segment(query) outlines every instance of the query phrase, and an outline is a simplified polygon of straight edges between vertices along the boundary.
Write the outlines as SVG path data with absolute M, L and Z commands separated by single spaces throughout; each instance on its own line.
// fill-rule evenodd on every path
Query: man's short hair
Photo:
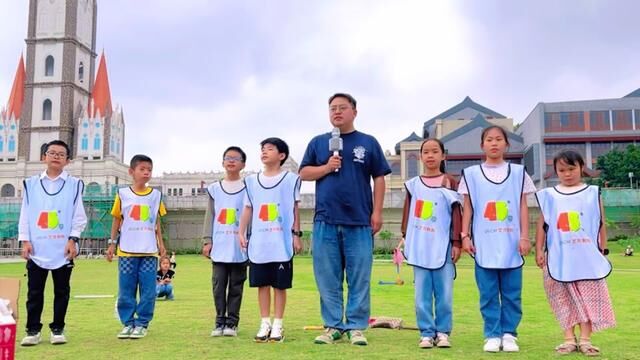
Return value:
M 329 106 L 335 98 L 343 98 L 347 99 L 350 104 L 351 104 L 353 109 L 356 109 L 357 105 L 357 102 L 355 98 L 351 95 L 347 93 L 336 93 L 330 97 L 328 101 Z
M 153 162 L 151 158 L 145 155 L 139 154 L 133 156 L 130 162 L 130 167 L 131 169 L 135 169 L 138 164 L 142 162 L 147 162 L 151 164 L 153 164 Z
M 287 159 L 289 155 L 289 148 L 286 142 L 285 143 L 282 139 L 275 137 L 271 137 L 264 140 L 260 143 L 262 148 L 265 144 L 269 144 L 272 145 L 276 147 L 278 151 L 278 153 L 283 153 L 285 154 L 285 158 L 281 160 L 280 165 L 281 166 L 284 164 Z
M 65 148 L 67 155 L 67 159 L 71 159 L 71 153 L 69 145 L 65 142 L 61 140 L 54 140 L 49 142 L 40 149 L 44 148 L 44 152 L 42 155 L 48 151 L 50 146 L 55 145 L 60 146 Z

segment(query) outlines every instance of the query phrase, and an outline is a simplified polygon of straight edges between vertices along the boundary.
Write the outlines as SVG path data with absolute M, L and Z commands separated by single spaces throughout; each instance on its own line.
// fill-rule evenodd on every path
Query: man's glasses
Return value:
M 329 109 L 330 113 L 343 112 L 351 108 L 351 106 L 347 105 L 341 105 L 339 106 L 333 106 L 329 107 Z
M 68 154 L 60 152 L 62 153 L 60 153 L 51 151 L 47 151 L 45 154 L 53 158 L 66 158 Z

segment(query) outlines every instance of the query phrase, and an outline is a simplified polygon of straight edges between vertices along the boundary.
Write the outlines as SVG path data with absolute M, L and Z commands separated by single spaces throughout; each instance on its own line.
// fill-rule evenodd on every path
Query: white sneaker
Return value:
M 435 339 L 435 343 L 437 347 L 442 348 L 447 348 L 451 347 L 451 344 L 450 344 L 448 335 L 445 333 L 437 333 L 437 335 Z
M 517 338 L 510 334 L 507 333 L 503 335 L 502 340 L 502 350 L 505 352 L 519 352 L 519 347 L 517 343 Z
M 21 342 L 21 346 L 34 346 L 40 343 L 41 341 L 41 332 L 33 333 L 32 331 L 31 333 L 27 333 L 27 335 L 23 338 Z
M 271 325 L 270 323 L 265 321 L 261 323 L 259 330 L 254 339 L 257 342 L 266 342 L 268 339 L 271 332 Z
M 229 337 L 236 337 L 237 335 L 237 327 L 235 326 L 231 326 L 233 327 L 225 327 L 223 331 L 223 335 Z
M 65 344 L 67 341 L 66 337 L 63 331 L 52 331 L 50 334 L 50 343 L 54 345 L 56 345 Z
M 491 338 L 487 338 L 485 341 L 484 348 L 483 346 L 483 351 L 488 352 L 499 352 L 500 350 L 501 342 L 501 338 L 497 337 L 493 337 Z
M 434 344 L 433 338 L 429 337 L 421 337 L 418 347 L 424 349 L 433 348 Z
M 269 337 L 269 341 L 274 342 L 281 342 L 284 340 L 283 329 L 281 326 L 273 326 L 270 333 Z
M 223 327 L 217 326 L 219 327 L 214 328 L 211 333 L 210 336 L 213 337 L 218 337 L 223 336 Z

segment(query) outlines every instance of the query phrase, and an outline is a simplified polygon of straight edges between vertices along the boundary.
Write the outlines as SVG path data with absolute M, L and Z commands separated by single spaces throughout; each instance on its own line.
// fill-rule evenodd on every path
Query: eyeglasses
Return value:
M 234 161 L 238 162 L 242 161 L 242 157 L 234 157 L 230 156 L 226 156 L 222 159 L 225 161 Z
M 45 154 L 53 158 L 66 158 L 67 156 L 67 154 L 65 153 L 60 153 L 51 151 L 47 151 Z
M 342 105 L 338 106 L 331 106 L 329 109 L 330 113 L 343 112 L 351 108 L 351 106 L 347 105 Z

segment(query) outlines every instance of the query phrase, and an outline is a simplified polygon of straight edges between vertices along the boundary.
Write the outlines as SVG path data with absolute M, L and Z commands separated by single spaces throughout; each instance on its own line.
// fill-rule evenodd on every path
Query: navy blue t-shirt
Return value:
M 371 179 L 391 173 L 388 163 L 385 158 L 381 147 L 374 137 L 357 131 L 347 134 L 342 134 L 343 143 L 342 160 L 342 166 L 338 172 L 331 173 L 316 181 L 316 200 L 314 221 L 321 221 L 335 225 L 369 225 L 373 207 Z M 330 132 L 314 137 L 309 144 L 300 165 L 300 169 L 306 166 L 317 166 L 324 165 L 333 154 L 329 150 Z

